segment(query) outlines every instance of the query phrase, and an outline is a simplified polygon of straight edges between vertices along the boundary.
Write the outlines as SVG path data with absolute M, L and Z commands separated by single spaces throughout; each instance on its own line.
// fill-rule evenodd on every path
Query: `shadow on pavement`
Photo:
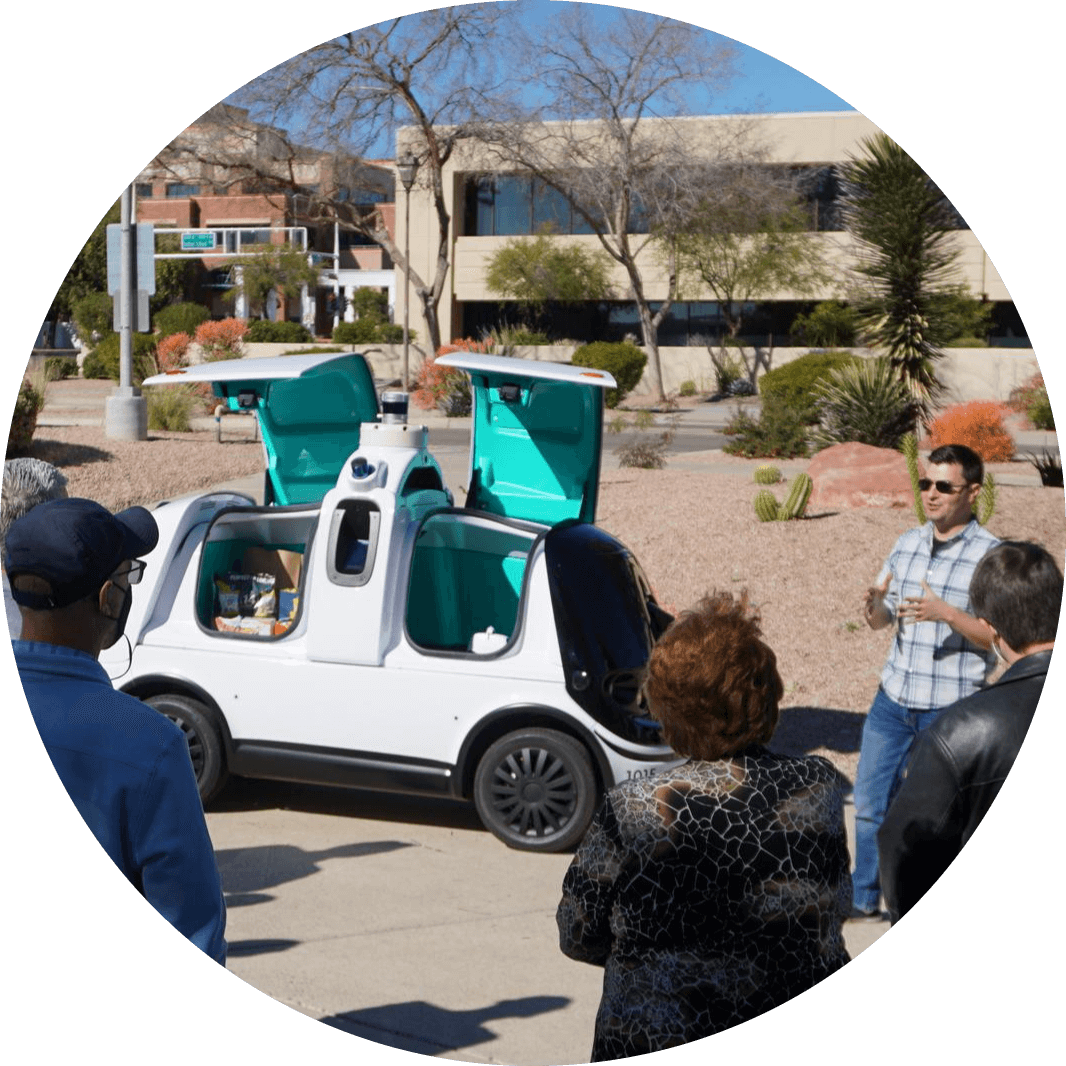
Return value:
M 862 729 L 866 714 L 858 712 L 802 706 L 782 709 L 778 727 L 769 746 L 771 750 L 784 754 L 795 755 L 804 755 L 817 748 L 826 748 L 843 753 L 859 751 Z
M 287 950 L 299 944 L 300 941 L 284 939 L 248 939 L 228 943 L 227 952 L 228 958 L 248 957 L 263 954 L 274 953 Z
M 497 1034 L 485 1024 L 495 1019 L 515 1017 L 529 1017 L 565 1008 L 571 1002 L 569 998 L 558 996 L 532 996 L 519 999 L 503 1000 L 483 1008 L 465 1011 L 447 1010 L 422 1001 L 410 1001 L 337 1014 L 319 1019 L 324 1023 L 348 1033 L 402 1050 L 425 1054 L 431 1054 L 462 1049 L 496 1039 Z
M 222 849 L 215 853 L 228 904 L 230 892 L 235 894 L 236 905 L 246 905 L 271 899 L 263 890 L 304 878 L 318 872 L 320 862 L 329 859 L 355 858 L 384 853 L 412 846 L 401 841 L 382 841 L 342 845 L 319 851 L 308 851 L 293 845 L 268 845 L 243 848 Z

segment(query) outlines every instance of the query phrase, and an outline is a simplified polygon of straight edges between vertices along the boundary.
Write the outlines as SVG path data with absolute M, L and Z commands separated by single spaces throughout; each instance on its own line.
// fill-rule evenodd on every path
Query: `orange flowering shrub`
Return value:
M 929 427 L 928 445 L 933 449 L 946 444 L 962 444 L 972 449 L 986 462 L 999 462 L 1012 460 L 1015 452 L 1014 440 L 1004 427 L 1003 422 L 1005 411 L 1004 405 L 990 401 L 972 401 L 946 409 Z
M 156 353 L 156 361 L 160 372 L 166 372 L 188 365 L 188 350 L 193 340 L 186 332 L 178 332 L 161 339 L 157 344 Z
M 194 337 L 195 342 L 201 347 L 205 361 L 214 361 L 238 358 L 243 355 L 243 340 L 248 331 L 248 324 L 244 319 L 229 318 L 219 321 L 206 321 L 197 327 Z
M 443 367 L 436 364 L 436 357 L 458 351 L 466 351 L 486 353 L 491 351 L 491 342 L 481 342 L 467 338 L 455 340 L 450 344 L 441 346 L 434 356 L 427 358 L 420 368 L 416 377 L 416 385 L 411 397 L 416 405 L 425 410 L 440 408 L 445 414 L 454 415 L 469 414 L 471 399 L 468 376 L 464 372 L 455 368 Z

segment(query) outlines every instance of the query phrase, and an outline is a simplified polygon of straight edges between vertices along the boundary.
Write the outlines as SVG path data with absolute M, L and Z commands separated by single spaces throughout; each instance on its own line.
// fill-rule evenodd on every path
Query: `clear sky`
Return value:
M 740 50 L 739 64 L 740 74 L 724 92 L 718 96 L 708 110 L 713 113 L 744 112 L 783 112 L 853 110 L 851 105 L 796 69 L 740 41 L 726 37 Z M 550 26 L 553 5 L 552 0 L 522 0 L 523 18 Z M 713 25 L 713 17 L 705 20 Z

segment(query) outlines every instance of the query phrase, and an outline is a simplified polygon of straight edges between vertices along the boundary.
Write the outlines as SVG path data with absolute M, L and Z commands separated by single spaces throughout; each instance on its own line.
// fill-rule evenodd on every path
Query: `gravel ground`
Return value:
M 601 485 L 598 523 L 633 549 L 662 604 L 673 611 L 689 606 L 709 589 L 747 589 L 762 612 L 765 637 L 777 654 L 786 692 L 775 748 L 823 753 L 853 780 L 862 720 L 874 692 L 891 637 L 889 631 L 871 632 L 861 619 L 862 598 L 897 536 L 914 522 L 913 511 L 903 508 L 866 508 L 816 514 L 788 523 L 760 523 L 754 516 L 752 472 L 758 461 L 708 453 L 684 456 L 684 468 L 659 470 L 605 469 Z M 263 469 L 262 446 L 256 442 L 216 442 L 212 432 L 183 434 L 152 431 L 147 442 L 115 442 L 94 427 L 40 427 L 35 435 L 32 453 L 64 469 L 71 494 L 95 499 L 112 509 L 154 502 L 257 472 Z M 1040 541 L 1061 561 L 1066 551 L 1063 490 L 1003 486 L 989 527 L 997 536 Z

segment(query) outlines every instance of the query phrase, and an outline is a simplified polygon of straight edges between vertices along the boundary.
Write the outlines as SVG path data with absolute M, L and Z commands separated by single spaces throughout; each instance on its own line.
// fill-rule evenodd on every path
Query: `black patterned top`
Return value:
M 603 993 L 596 1019 L 592 1062 L 654 1052 L 707 1036 L 757 1016 L 805 990 L 849 961 L 841 930 L 850 910 L 851 886 L 843 814 L 842 778 L 826 759 L 784 757 L 755 746 L 739 756 L 712 762 L 692 761 L 653 777 L 624 783 L 609 792 L 567 872 L 557 916 L 561 948 L 569 957 L 605 967 Z

